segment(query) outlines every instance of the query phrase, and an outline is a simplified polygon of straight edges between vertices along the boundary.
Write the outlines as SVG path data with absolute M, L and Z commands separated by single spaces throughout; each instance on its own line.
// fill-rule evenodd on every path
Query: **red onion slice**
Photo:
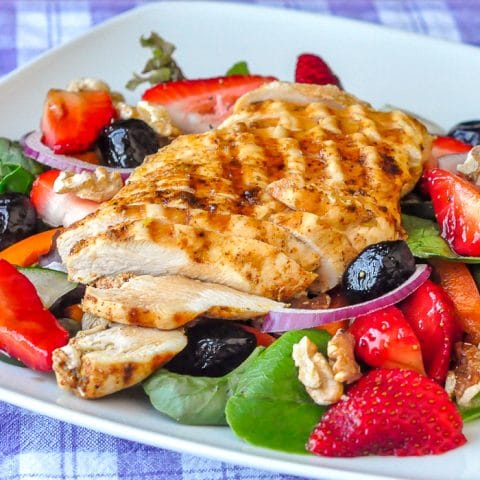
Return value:
M 315 327 L 331 323 L 342 320 L 354 318 L 358 316 L 376 311 L 395 304 L 406 298 L 418 288 L 429 278 L 431 269 L 428 265 L 422 264 L 417 266 L 415 271 L 403 284 L 391 291 L 381 296 L 369 301 L 349 306 L 333 309 L 307 310 L 309 309 L 294 309 L 284 308 L 270 311 L 267 315 L 263 323 L 262 328 L 263 332 L 283 332 L 291 330 L 297 330 Z
M 465 162 L 468 155 L 468 151 L 467 153 L 451 154 L 442 156 L 438 160 L 438 168 L 448 171 L 455 174 L 458 173 L 457 166 Z
M 76 173 L 80 173 L 84 171 L 93 171 L 99 166 L 66 155 L 56 154 L 48 147 L 42 143 L 41 139 L 42 135 L 40 131 L 34 131 L 24 136 L 21 141 L 23 148 L 25 154 L 40 163 L 59 170 L 72 171 Z M 125 181 L 135 169 L 125 168 L 118 168 L 104 167 L 108 170 L 113 171 L 118 171 Z

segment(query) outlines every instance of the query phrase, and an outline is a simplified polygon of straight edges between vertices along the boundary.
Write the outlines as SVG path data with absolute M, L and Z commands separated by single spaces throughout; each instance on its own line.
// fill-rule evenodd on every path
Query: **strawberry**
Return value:
M 424 176 L 426 188 L 431 196 L 434 212 L 441 229 L 441 235 L 458 255 L 474 256 L 480 256 L 480 189 L 473 184 L 457 175 L 441 169 L 434 169 L 426 172 Z
M 322 85 L 331 84 L 335 85 L 341 88 L 341 84 L 339 79 L 332 71 L 325 61 L 317 55 L 305 53 L 298 56 L 295 72 L 295 81 L 298 83 L 302 83 Z
M 56 153 L 67 154 L 79 153 L 87 150 L 93 145 L 102 129 L 110 123 L 116 113 L 109 94 L 104 91 L 89 91 L 73 92 L 61 90 L 50 90 L 45 100 L 41 122 L 42 142 Z
M 432 145 L 432 150 L 431 155 L 436 159 L 446 155 L 462 153 L 466 153 L 472 149 L 472 145 L 467 144 L 460 141 L 452 137 L 444 136 L 438 136 L 434 141 Z
M 84 217 L 98 208 L 100 204 L 89 200 L 82 199 L 71 193 L 60 194 L 55 192 L 53 188 L 54 183 L 60 172 L 59 170 L 50 170 L 37 177 L 32 186 L 30 197 L 39 217 L 47 224 L 55 227 L 60 226 L 67 226 Z
M 463 445 L 467 441 L 462 432 L 462 419 L 454 404 L 450 400 L 446 392 L 435 382 L 411 370 L 397 369 L 378 369 L 370 372 L 362 378 L 348 391 L 348 395 L 328 410 L 312 433 L 307 444 L 307 450 L 318 455 L 337 457 L 348 457 L 374 455 L 416 456 L 443 453 Z
M 410 368 L 424 375 L 424 369 L 420 344 L 413 330 L 399 309 L 392 306 L 378 311 L 357 317 L 348 330 L 355 338 L 355 352 L 357 357 L 372 367 L 397 368 Z
M 398 306 L 415 333 L 420 343 L 425 368 L 427 375 L 439 384 L 444 385 L 449 365 L 454 343 L 460 339 L 461 330 L 457 323 L 453 302 L 443 288 L 428 280 Z
M 147 90 L 143 95 L 142 99 L 149 102 L 163 105 L 168 111 L 175 125 L 185 133 L 203 132 L 216 127 L 231 113 L 235 102 L 242 95 L 266 83 L 273 81 L 274 77 L 251 76 L 245 75 L 233 75 L 235 76 L 190 80 L 181 80 L 159 84 Z

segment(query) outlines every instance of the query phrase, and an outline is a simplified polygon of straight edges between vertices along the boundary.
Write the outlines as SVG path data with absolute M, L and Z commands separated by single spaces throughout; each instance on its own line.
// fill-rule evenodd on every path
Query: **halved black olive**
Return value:
M 256 347 L 256 337 L 230 321 L 222 320 L 211 320 L 196 324 L 187 330 L 188 343 L 185 349 L 168 363 L 165 367 L 170 371 L 186 375 L 216 377 L 224 376 L 242 363 Z
M 480 120 L 473 120 L 471 121 L 461 122 L 450 129 L 447 136 L 450 136 L 465 143 L 475 146 L 480 144 Z
M 386 293 L 396 288 L 409 278 L 415 272 L 415 260 L 407 244 L 402 240 L 386 241 L 371 245 L 362 251 L 350 264 L 344 273 L 342 280 L 342 286 L 347 297 L 353 304 L 373 299 Z

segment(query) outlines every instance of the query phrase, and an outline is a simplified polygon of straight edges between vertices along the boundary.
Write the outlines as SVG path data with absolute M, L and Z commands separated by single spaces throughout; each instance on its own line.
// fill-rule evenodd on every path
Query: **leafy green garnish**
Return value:
M 455 254 L 450 248 L 447 242 L 441 237 L 439 228 L 435 221 L 402 214 L 402 222 L 404 227 L 408 234 L 407 244 L 415 257 L 424 258 L 438 257 L 448 260 L 466 263 L 480 263 L 480 257 L 466 257 Z
M 477 394 L 471 401 L 469 407 L 463 407 L 456 405 L 464 421 L 465 422 L 469 422 L 476 419 L 480 418 L 480 394 Z
M 241 365 L 228 374 L 222 377 L 197 377 L 170 372 L 165 369 L 160 369 L 144 382 L 143 387 L 154 407 L 162 413 L 184 424 L 201 425 L 226 425 L 225 410 L 225 405 L 235 389 L 242 374 L 247 371 L 263 349 L 262 347 L 258 347 L 252 353 Z
M 31 186 L 35 177 L 43 171 L 43 166 L 23 154 L 21 146 L 18 142 L 11 141 L 5 138 L 0 138 L 0 193 L 11 192 L 26 194 L 30 191 Z
M 250 75 L 250 72 L 247 64 L 245 61 L 241 61 L 236 63 L 226 72 L 226 76 L 243 75 Z
M 139 39 L 142 47 L 151 49 L 151 57 L 147 62 L 141 74 L 134 73 L 132 79 L 127 82 L 126 89 L 133 90 L 143 83 L 147 83 L 154 85 L 170 81 L 174 81 L 183 79 L 184 75 L 172 56 L 175 49 L 174 45 L 166 41 L 153 31 L 148 38 L 143 36 Z
M 227 401 L 226 412 L 227 421 L 232 429 L 238 436 L 251 444 L 292 453 L 305 453 L 305 445 L 311 432 L 326 409 L 314 403 L 297 377 L 297 371 L 292 358 L 292 347 L 305 335 L 318 346 L 319 350 L 325 353 L 330 336 L 327 332 L 316 330 L 289 331 L 283 335 L 260 355 L 249 369 L 241 378 L 233 396 Z

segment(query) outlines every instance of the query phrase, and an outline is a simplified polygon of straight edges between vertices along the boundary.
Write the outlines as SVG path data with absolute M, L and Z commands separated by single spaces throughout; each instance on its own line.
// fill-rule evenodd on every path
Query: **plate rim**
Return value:
M 327 475 L 333 479 L 346 480 L 361 480 L 374 479 L 381 480 L 404 479 L 409 478 L 373 473 L 365 473 L 349 470 L 347 461 L 342 468 L 301 463 L 293 456 L 286 460 L 262 456 L 263 449 L 259 449 L 259 453 L 236 451 L 211 445 L 202 445 L 196 441 L 173 437 L 166 434 L 128 425 L 76 410 L 38 398 L 33 398 L 24 393 L 11 390 L 0 385 L 0 394 L 2 401 L 69 423 L 84 427 L 83 420 L 95 419 L 96 425 L 88 422 L 88 428 L 124 439 L 184 453 L 206 457 L 218 461 L 235 463 L 253 468 L 296 475 L 318 477 Z M 248 4 L 218 0 L 197 1 L 193 0 L 168 0 L 160 2 L 139 5 L 92 27 L 80 35 L 39 55 L 28 62 L 5 75 L 0 80 L 0 87 L 11 82 L 35 65 L 47 61 L 63 49 L 80 44 L 93 33 L 114 28 L 116 23 L 120 23 L 130 16 L 135 15 L 142 10 L 155 10 L 170 6 L 177 8 L 187 7 L 191 4 L 202 5 L 213 5 L 243 10 L 260 11 L 286 11 L 299 18 L 321 17 L 333 23 L 346 25 L 350 24 L 356 28 L 381 31 L 385 33 L 408 39 L 416 39 L 421 38 L 423 42 L 438 45 L 446 45 L 463 50 L 469 50 L 476 55 L 480 55 L 480 47 L 446 39 L 432 37 L 422 34 L 365 21 L 319 12 L 308 12 L 279 6 Z

